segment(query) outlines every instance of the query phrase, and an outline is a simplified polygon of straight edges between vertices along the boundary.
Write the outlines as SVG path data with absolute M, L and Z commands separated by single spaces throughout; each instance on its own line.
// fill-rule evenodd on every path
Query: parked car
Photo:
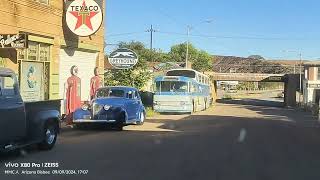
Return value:
M 129 125 L 142 125 L 144 122 L 146 117 L 146 113 L 144 105 L 142 103 L 141 98 L 139 92 L 136 88 L 128 87 L 120 87 L 116 86 L 114 87 L 105 87 L 98 89 L 94 99 L 88 104 L 85 104 L 74 112 L 73 121 L 74 125 L 89 124 L 101 124 L 115 128 L 118 130 L 123 130 L 123 127 Z
M 49 150 L 53 148 L 56 142 L 59 131 L 60 113 L 47 102 L 40 103 L 42 102 L 24 103 L 20 94 L 17 79 L 14 72 L 12 70 L 5 68 L 0 68 L 0 139 L 0 151 L 8 151 L 32 144 L 38 144 L 40 149 Z

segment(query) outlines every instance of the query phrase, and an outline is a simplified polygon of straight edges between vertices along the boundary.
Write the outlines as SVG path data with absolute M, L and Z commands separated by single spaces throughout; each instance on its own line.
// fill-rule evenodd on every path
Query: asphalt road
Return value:
M 51 179 L 77 179 L 144 180 L 187 180 L 191 179 L 236 180 L 320 180 L 320 129 L 316 120 L 307 113 L 297 110 L 278 107 L 279 103 L 269 102 L 262 100 L 246 99 L 244 100 L 221 101 L 209 110 L 192 115 L 164 115 L 148 120 L 144 126 L 135 126 L 127 127 L 123 132 L 101 129 L 80 130 L 64 129 L 57 144 L 56 148 L 48 152 L 40 152 L 30 147 L 23 155 L 5 154 L 0 155 L 0 179 Z M 59 163 L 59 168 L 49 168 L 49 170 L 56 169 L 74 169 L 89 170 L 89 175 L 65 176 L 40 176 L 4 175 L 4 170 L 11 169 L 3 167 L 5 162 L 18 162 Z

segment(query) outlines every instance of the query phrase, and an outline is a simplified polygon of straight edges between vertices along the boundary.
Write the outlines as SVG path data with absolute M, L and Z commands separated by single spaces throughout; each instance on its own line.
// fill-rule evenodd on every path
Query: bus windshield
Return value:
M 187 82 L 175 81 L 159 81 L 161 82 L 156 82 L 156 91 L 159 92 L 188 92 L 188 84 Z

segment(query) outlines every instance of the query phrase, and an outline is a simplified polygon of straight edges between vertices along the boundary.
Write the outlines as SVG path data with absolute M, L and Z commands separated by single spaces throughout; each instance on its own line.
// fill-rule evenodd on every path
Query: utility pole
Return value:
M 157 31 L 154 29 L 153 30 L 153 25 L 151 25 L 150 29 L 149 29 L 145 32 L 150 32 L 150 50 L 153 50 L 153 33 Z
M 300 50 L 299 54 L 300 58 L 300 63 L 299 74 L 300 78 L 299 85 L 299 102 L 301 106 L 301 102 L 302 88 L 302 53 Z
M 299 98 L 298 102 L 299 100 L 299 105 L 303 104 L 301 103 L 302 87 L 302 63 L 303 65 L 302 58 L 302 51 L 300 50 L 286 50 L 283 52 L 291 52 L 298 53 L 300 61 L 299 66 Z M 294 68 L 294 72 L 296 68 L 296 67 L 295 65 Z
M 190 31 L 194 28 L 192 27 L 196 27 L 201 24 L 206 23 L 210 23 L 213 21 L 211 20 L 207 20 L 200 22 L 197 26 L 187 25 L 187 46 L 186 51 L 185 66 L 186 70 L 188 66 L 189 47 L 190 42 L 189 41 Z
M 185 65 L 185 69 L 189 68 L 188 67 L 188 63 L 189 49 L 189 38 L 191 26 L 188 25 L 187 28 L 187 43 L 186 54 Z

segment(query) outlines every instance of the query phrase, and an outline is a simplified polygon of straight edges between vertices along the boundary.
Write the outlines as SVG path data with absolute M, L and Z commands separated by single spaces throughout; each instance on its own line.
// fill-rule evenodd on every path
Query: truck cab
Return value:
M 34 144 L 38 144 L 39 148 L 45 150 L 49 150 L 53 148 L 55 144 L 59 130 L 60 115 L 59 111 L 49 105 L 40 106 L 35 103 L 25 103 L 20 95 L 18 82 L 15 74 L 12 70 L 5 68 L 0 68 L 0 139 L 0 151 L 7 151 L 29 145 Z

